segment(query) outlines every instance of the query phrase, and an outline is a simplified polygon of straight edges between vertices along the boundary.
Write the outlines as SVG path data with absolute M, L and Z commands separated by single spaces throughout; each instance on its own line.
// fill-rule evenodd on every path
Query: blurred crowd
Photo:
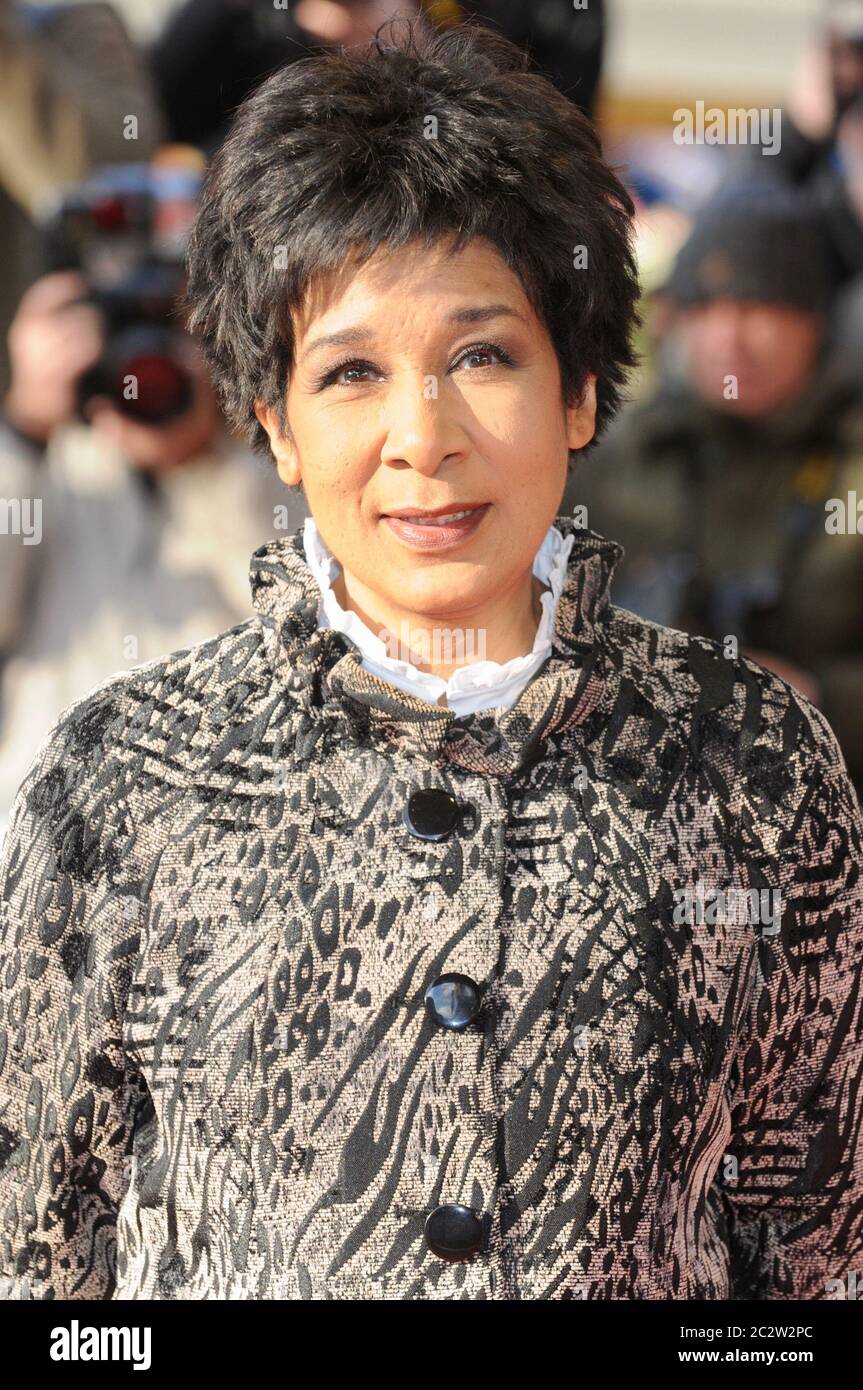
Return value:
M 305 503 L 282 486 L 273 468 L 229 433 L 181 314 L 184 248 L 201 179 L 239 101 L 274 68 L 332 46 L 365 42 L 383 21 L 403 12 L 443 28 L 470 17 L 502 29 L 588 115 L 598 120 L 608 5 L 557 0 L 297 0 L 288 7 L 251 0 L 186 0 L 171 7 L 154 43 L 136 46 L 123 23 L 121 6 L 104 3 L 29 4 L 0 0 L 0 502 L 6 522 L 0 544 L 0 829 L 36 749 L 60 712 L 119 670 L 195 643 L 251 616 L 247 565 L 253 549 L 303 520 Z M 617 602 L 655 621 L 714 637 L 780 673 L 823 709 L 838 735 L 857 786 L 863 786 L 863 736 L 855 714 L 863 701 L 863 542 L 857 529 L 857 497 L 863 511 L 863 3 L 825 0 L 824 21 L 789 88 L 778 150 L 766 158 L 756 145 L 716 145 L 720 176 L 707 199 L 680 207 L 635 168 L 622 168 L 638 205 L 640 234 L 667 237 L 667 274 L 644 276 L 642 365 L 623 415 L 575 470 L 561 510 L 584 509 L 585 525 L 624 544 L 615 592 Z
M 774 152 L 766 156 L 757 141 L 716 146 L 721 171 L 709 196 L 684 211 L 684 232 L 665 273 L 643 295 L 646 364 L 629 403 L 594 452 L 584 457 L 567 490 L 566 507 L 584 506 L 590 527 L 621 542 L 626 552 L 616 574 L 615 602 L 656 622 L 719 640 L 729 656 L 739 651 L 778 673 L 822 709 L 839 738 L 858 793 L 863 785 L 863 514 L 863 4 L 858 0 L 832 0 L 824 5 L 823 23 L 790 83 Z M 655 209 L 642 198 L 639 217 L 649 227 Z

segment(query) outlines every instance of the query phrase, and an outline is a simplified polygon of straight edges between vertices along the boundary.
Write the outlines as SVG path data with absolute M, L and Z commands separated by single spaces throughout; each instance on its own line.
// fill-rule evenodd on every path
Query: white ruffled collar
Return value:
M 548 586 L 541 595 L 541 615 L 531 652 L 502 663 L 483 660 L 459 667 L 448 680 L 420 670 L 411 663 L 391 656 L 382 640 L 353 612 L 342 609 L 331 587 L 342 568 L 324 541 L 312 516 L 304 521 L 303 542 L 306 559 L 321 591 L 317 626 L 341 631 L 356 643 L 363 655 L 362 665 L 374 674 L 431 703 L 440 704 L 441 695 L 458 716 L 480 709 L 511 706 L 527 683 L 543 665 L 550 653 L 557 605 L 565 581 L 569 557 L 576 536 L 566 537 L 552 524 L 534 560 L 532 573 Z

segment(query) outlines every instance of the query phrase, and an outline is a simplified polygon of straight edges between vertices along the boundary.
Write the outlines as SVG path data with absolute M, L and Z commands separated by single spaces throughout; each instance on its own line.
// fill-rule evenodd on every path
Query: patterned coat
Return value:
M 608 585 L 621 548 L 563 517 L 556 524 L 576 533 L 549 661 L 513 707 L 458 718 L 367 673 L 345 635 L 316 627 L 318 589 L 302 555 L 301 528 L 256 550 L 250 569 L 256 616 L 207 641 L 113 676 L 64 712 L 38 751 L 17 797 L 0 865 L 0 1265 L 7 1297 L 187 1299 L 839 1299 L 863 1264 L 863 891 L 860 811 L 833 734 L 820 713 L 767 670 L 613 606 Z M 732 889 L 749 904 L 780 892 L 782 923 L 728 909 Z M 708 910 L 679 909 L 700 883 Z

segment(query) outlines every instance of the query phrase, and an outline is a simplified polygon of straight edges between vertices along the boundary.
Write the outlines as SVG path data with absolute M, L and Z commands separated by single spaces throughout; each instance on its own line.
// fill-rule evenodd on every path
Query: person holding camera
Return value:
M 118 7 L 86 0 L 70 5 L 39 5 L 0 0 L 0 245 L 3 249 L 3 273 L 0 277 L 0 397 L 9 388 L 9 363 L 5 348 L 6 336 L 22 293 L 37 276 L 38 237 L 34 234 L 42 205 L 66 183 L 86 177 L 89 170 L 111 161 L 147 161 L 165 138 L 165 124 L 154 82 L 144 55 L 131 38 Z
M 201 640 L 248 616 L 251 610 L 246 558 L 287 517 L 290 494 L 273 472 L 231 440 L 224 425 L 199 354 L 186 334 L 175 334 L 177 356 L 184 359 L 189 388 L 187 404 L 161 422 L 135 418 L 123 396 L 91 395 L 79 415 L 80 382 L 101 360 L 106 338 L 101 310 L 87 300 L 84 275 L 68 269 L 43 276 L 23 295 L 9 334 L 11 377 L 0 423 L 0 487 L 4 524 L 0 544 L 0 582 L 5 597 L 0 616 L 0 836 L 4 830 L 9 806 L 39 742 L 61 709 L 116 671 Z M 165 364 L 150 358 L 151 373 L 165 372 Z M 165 389 L 160 378 L 149 386 Z

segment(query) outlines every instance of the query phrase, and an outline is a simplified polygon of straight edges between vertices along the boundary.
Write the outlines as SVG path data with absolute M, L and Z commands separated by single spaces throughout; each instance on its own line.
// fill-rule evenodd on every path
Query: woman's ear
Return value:
M 567 438 L 569 448 L 576 450 L 582 448 L 592 439 L 595 432 L 596 406 L 596 374 L 590 373 L 587 377 L 581 398 L 576 404 L 567 408 Z
M 260 424 L 268 435 L 272 452 L 276 461 L 278 474 L 285 484 L 292 487 L 297 486 L 301 481 L 301 472 L 292 438 L 283 434 L 276 409 L 257 400 L 254 407 L 256 416 Z

